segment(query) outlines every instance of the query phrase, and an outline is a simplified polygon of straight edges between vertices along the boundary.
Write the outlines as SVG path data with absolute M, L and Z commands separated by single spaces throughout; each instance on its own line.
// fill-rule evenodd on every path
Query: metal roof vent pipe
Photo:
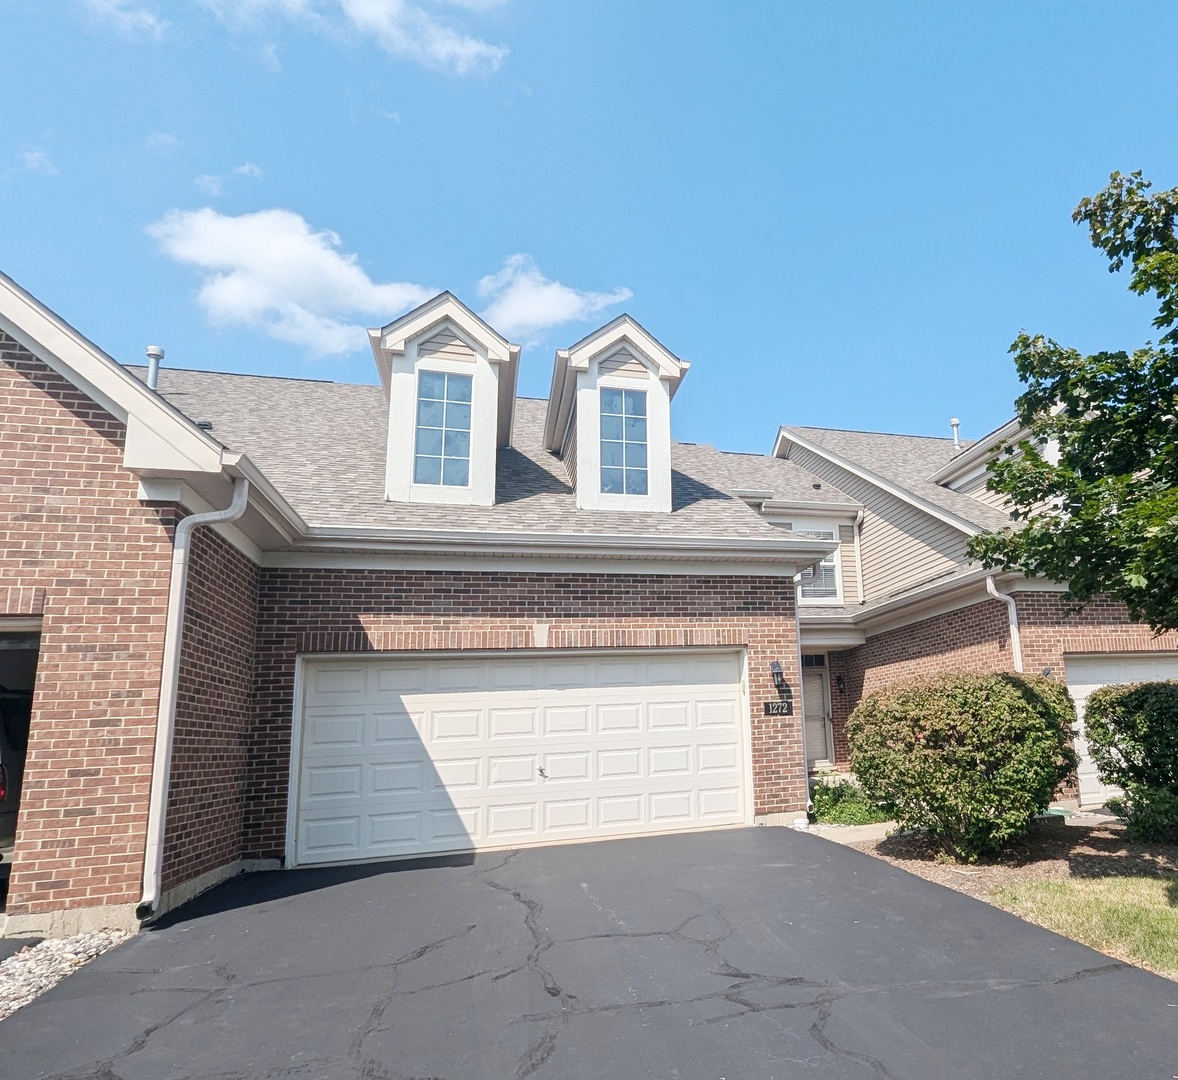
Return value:
M 157 345 L 148 345 L 146 353 L 149 363 L 146 385 L 153 390 L 157 388 L 160 365 L 165 357 L 165 350 Z
M 952 417 L 949 422 L 953 433 L 953 442 L 955 450 L 960 448 L 960 418 Z

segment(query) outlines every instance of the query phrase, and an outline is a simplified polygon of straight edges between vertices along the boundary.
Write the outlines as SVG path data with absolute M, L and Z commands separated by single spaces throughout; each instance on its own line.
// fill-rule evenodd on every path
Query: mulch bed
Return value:
M 1124 824 L 1108 818 L 1084 815 L 1066 823 L 1061 817 L 1036 820 L 1027 836 L 1013 842 L 996 857 L 968 866 L 955 865 L 925 834 L 908 834 L 848 845 L 929 880 L 989 902 L 995 889 L 1023 881 L 1055 877 L 1160 876 L 1178 873 L 1178 846 L 1163 844 L 1139 844 L 1128 841 Z

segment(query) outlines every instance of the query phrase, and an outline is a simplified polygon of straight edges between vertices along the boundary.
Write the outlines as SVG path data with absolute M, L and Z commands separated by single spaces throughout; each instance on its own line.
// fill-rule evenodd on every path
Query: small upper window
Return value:
M 460 487 L 469 485 L 472 375 L 422 371 L 419 375 L 414 470 L 414 483 Z
M 824 558 L 820 563 L 803 571 L 799 578 L 800 596 L 809 599 L 838 599 L 838 590 L 836 556 L 832 553 Z M 801 535 L 814 538 L 832 540 L 836 539 L 835 531 L 828 530 L 799 529 L 795 532 Z
M 601 387 L 600 392 L 601 455 L 601 489 L 603 493 L 641 495 L 648 495 L 646 396 L 646 391 Z

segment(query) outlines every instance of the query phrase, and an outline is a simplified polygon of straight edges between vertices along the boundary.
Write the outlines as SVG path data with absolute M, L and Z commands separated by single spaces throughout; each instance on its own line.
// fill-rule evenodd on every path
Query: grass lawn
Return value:
M 1037 924 L 1107 954 L 1178 981 L 1178 875 L 1163 877 L 1112 877 L 1100 879 L 1043 878 L 997 888 L 992 894 L 994 904 Z
M 1140 844 L 1129 841 L 1123 825 L 1112 819 L 1078 815 L 1067 822 L 1059 818 L 1037 821 L 1027 836 L 1011 843 L 1006 850 L 988 861 L 964 867 L 948 862 L 937 846 L 921 835 L 904 835 L 850 845 L 937 883 L 976 897 L 1111 956 L 1178 981 L 1178 846 L 1169 844 Z

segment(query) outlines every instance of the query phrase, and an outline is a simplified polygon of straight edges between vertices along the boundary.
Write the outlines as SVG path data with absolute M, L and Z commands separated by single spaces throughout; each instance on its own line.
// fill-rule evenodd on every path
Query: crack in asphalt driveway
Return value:
M 306 879 L 302 895 L 250 904 L 251 888 L 299 888 L 298 874 L 236 881 L 223 895 L 240 902 L 215 904 L 130 940 L 0 1025 L 0 1077 L 27 1080 L 627 1080 L 646 1075 L 701 1080 L 791 1077 L 805 1069 L 824 1079 L 949 1080 L 1004 1074 L 1091 1076 L 1172 1076 L 1165 983 L 977 903 L 813 838 L 771 829 L 501 853 L 461 870 L 453 866 Z M 1062 1033 L 1046 1048 L 1039 1034 L 1046 1023 Z

